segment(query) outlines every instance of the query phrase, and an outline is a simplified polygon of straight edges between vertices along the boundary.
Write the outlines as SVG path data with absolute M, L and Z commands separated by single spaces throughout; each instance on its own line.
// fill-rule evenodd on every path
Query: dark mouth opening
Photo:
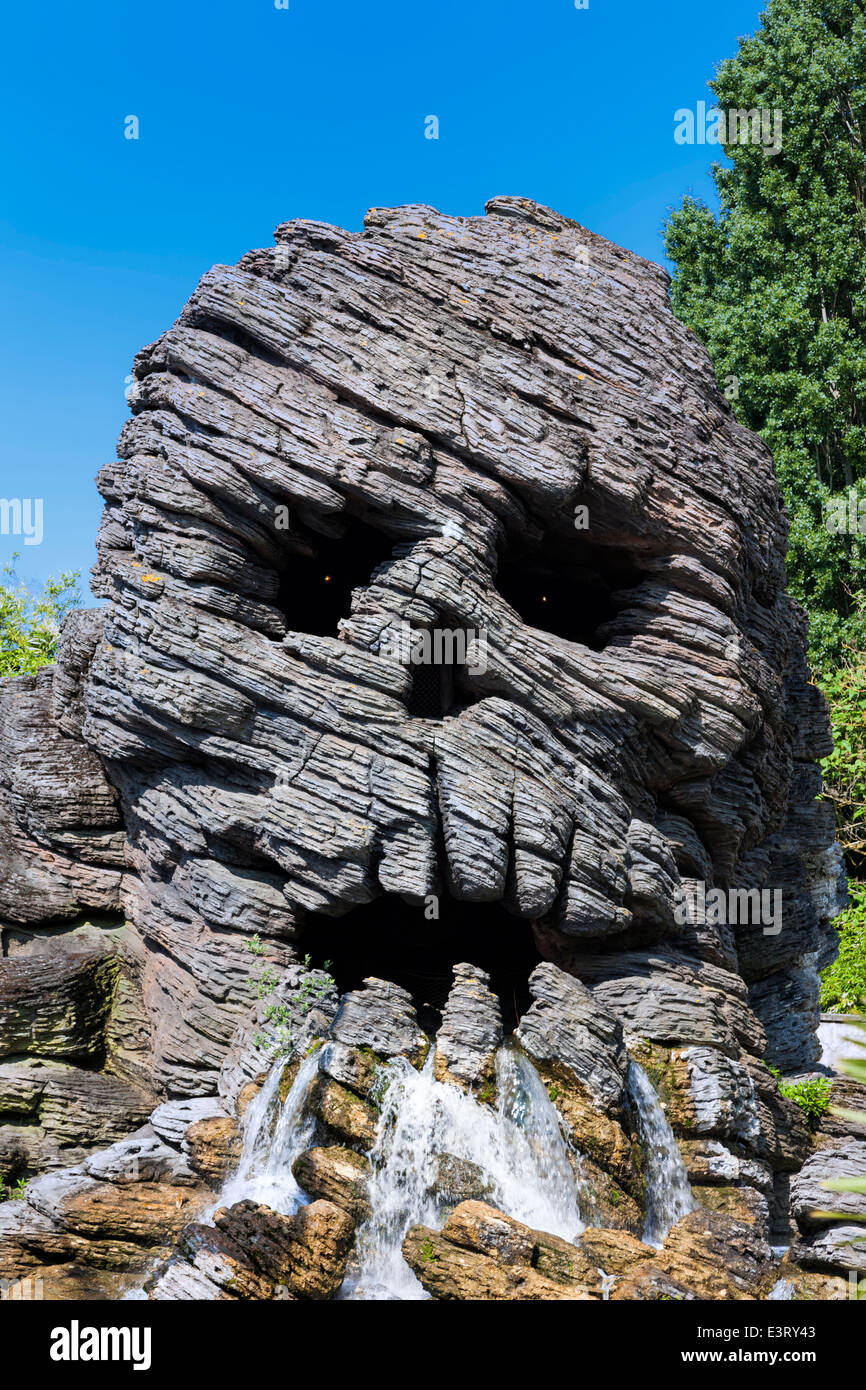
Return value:
M 313 966 L 322 967 L 326 961 L 341 993 L 361 987 L 364 979 L 372 975 L 399 985 L 411 993 L 421 1027 L 429 1034 L 436 1031 L 453 982 L 453 965 L 466 961 L 490 974 L 490 989 L 499 997 L 505 1031 L 512 1031 L 531 1004 L 527 978 L 541 959 L 529 923 L 506 912 L 500 904 L 464 903 L 442 894 L 439 899 L 439 920 L 427 920 L 424 905 L 411 905 L 394 896 L 384 896 L 339 918 L 313 914 L 306 918 L 296 946 L 301 956 L 309 952 Z

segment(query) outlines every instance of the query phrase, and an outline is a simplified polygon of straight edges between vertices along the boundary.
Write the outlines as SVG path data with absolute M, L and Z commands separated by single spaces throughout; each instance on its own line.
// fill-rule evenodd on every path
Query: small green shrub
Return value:
M 783 1096 L 794 1101 L 802 1111 L 811 1127 L 816 1127 L 820 1119 L 828 1109 L 832 1085 L 830 1078 L 819 1076 L 797 1082 L 781 1083 L 779 1089 Z
M 270 1046 L 280 1053 L 291 1053 L 294 1049 L 292 1008 L 299 1008 L 302 1014 L 307 1014 L 317 1001 L 322 1002 L 336 982 L 329 972 L 331 961 L 326 961 L 323 972 L 314 972 L 310 955 L 306 955 L 303 962 L 305 972 L 298 987 L 287 1002 L 271 1000 L 264 1011 L 263 1023 L 269 1027 L 269 1031 L 260 1030 L 254 1034 L 253 1040 L 256 1047 L 263 1048 Z M 279 981 L 279 973 L 274 966 L 262 963 L 257 975 L 250 977 L 249 982 L 256 997 L 265 1001 L 273 993 Z M 248 947 L 254 956 L 261 957 L 266 954 L 267 949 L 256 932 L 249 940 Z
M 11 1200 L 19 1200 L 25 1198 L 27 1183 L 27 1179 L 23 1178 L 18 1179 L 13 1186 L 10 1186 L 0 1177 L 0 1202 Z

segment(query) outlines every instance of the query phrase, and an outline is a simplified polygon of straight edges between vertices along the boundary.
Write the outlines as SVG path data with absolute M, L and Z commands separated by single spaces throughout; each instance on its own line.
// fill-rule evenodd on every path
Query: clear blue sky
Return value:
M 758 0 L 699 5 L 692 0 L 591 0 L 584 11 L 569 0 L 293 0 L 281 11 L 269 0 L 148 0 L 143 5 L 89 0 L 84 6 L 18 4 L 7 15 L 2 123 L 2 346 L 0 350 L 0 497 L 44 497 L 44 541 L 37 547 L 0 535 L 0 566 L 19 548 L 22 573 L 36 581 L 65 568 L 89 570 L 101 506 L 92 477 L 113 452 L 127 412 L 123 385 L 136 351 L 171 325 L 201 274 L 215 262 L 232 263 L 250 247 L 269 244 L 275 224 L 298 216 L 359 228 L 366 207 L 424 201 L 452 214 L 478 214 L 494 194 L 521 194 L 550 205 L 618 243 L 660 261 L 662 218 L 687 190 L 712 200 L 708 174 L 713 148 L 675 145 L 673 112 L 705 98 L 714 64 L 735 51 L 737 37 L 758 27 Z M 435 113 L 441 123 L 439 141 L 424 139 L 424 117 Z M 139 140 L 124 139 L 124 118 L 139 117 Z

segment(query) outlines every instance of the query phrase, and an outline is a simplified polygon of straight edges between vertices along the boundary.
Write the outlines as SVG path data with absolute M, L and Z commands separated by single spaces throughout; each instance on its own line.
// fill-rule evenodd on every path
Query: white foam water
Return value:
M 655 1090 L 642 1067 L 631 1060 L 628 1073 L 628 1090 L 636 1109 L 646 1162 L 646 1214 L 643 1240 L 659 1249 L 673 1224 L 696 1207 L 680 1151 Z
M 293 1214 L 307 1198 L 293 1176 L 292 1165 L 311 1143 L 316 1124 L 315 1116 L 307 1111 L 307 1100 L 319 1067 L 319 1053 L 317 1049 L 303 1059 L 284 1101 L 279 1100 L 280 1082 L 287 1063 L 285 1056 L 274 1063 L 262 1088 L 251 1102 L 245 1117 L 243 1150 L 237 1170 L 226 1182 L 214 1209 L 247 1199 L 262 1203 L 286 1215 Z
M 485 1182 L 484 1199 L 509 1216 L 572 1241 L 584 1229 L 575 1175 L 555 1110 L 537 1073 L 524 1054 L 505 1044 L 496 1057 L 498 1104 L 496 1111 L 455 1086 L 434 1080 L 432 1051 L 420 1073 L 401 1057 L 390 1063 L 384 1075 L 387 1085 L 382 1101 L 377 1140 L 371 1152 L 370 1202 L 372 1214 L 359 1230 L 355 1268 L 344 1286 L 343 1298 L 418 1300 L 428 1297 L 401 1255 L 402 1240 L 412 1225 L 440 1228 L 452 1206 L 439 1190 L 439 1161 L 446 1155 L 478 1166 Z

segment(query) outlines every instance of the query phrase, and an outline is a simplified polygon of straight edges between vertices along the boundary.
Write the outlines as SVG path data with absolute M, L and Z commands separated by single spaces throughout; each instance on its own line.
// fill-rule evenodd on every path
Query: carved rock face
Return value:
M 527 200 L 496 198 L 483 218 L 451 219 L 423 206 L 370 212 L 361 235 L 306 221 L 277 228 L 277 245 L 207 273 L 174 327 L 138 356 L 119 460 L 99 474 L 106 505 L 95 584 L 109 602 L 103 630 L 64 648 L 56 679 L 120 798 L 130 860 L 121 895 L 146 948 L 145 985 L 158 1081 L 179 1095 L 210 1089 L 247 995 L 249 934 L 270 938 L 275 959 L 288 959 L 292 940 L 314 941 L 315 913 L 333 918 L 386 893 L 407 903 L 407 930 L 437 938 L 419 907 L 430 896 L 502 907 L 533 925 L 539 952 L 588 982 L 653 1046 L 704 1045 L 728 1057 L 765 1055 L 767 1043 L 746 991 L 768 1027 L 771 1056 L 812 1060 L 816 965 L 832 946 L 838 865 L 814 759 L 829 751 L 827 714 L 804 666 L 804 617 L 784 592 L 786 521 L 768 450 L 736 422 L 701 347 L 669 311 L 665 272 Z M 680 904 L 697 887 L 782 892 L 781 921 L 697 922 Z M 400 644 L 407 631 L 482 637 L 457 669 L 413 663 Z

